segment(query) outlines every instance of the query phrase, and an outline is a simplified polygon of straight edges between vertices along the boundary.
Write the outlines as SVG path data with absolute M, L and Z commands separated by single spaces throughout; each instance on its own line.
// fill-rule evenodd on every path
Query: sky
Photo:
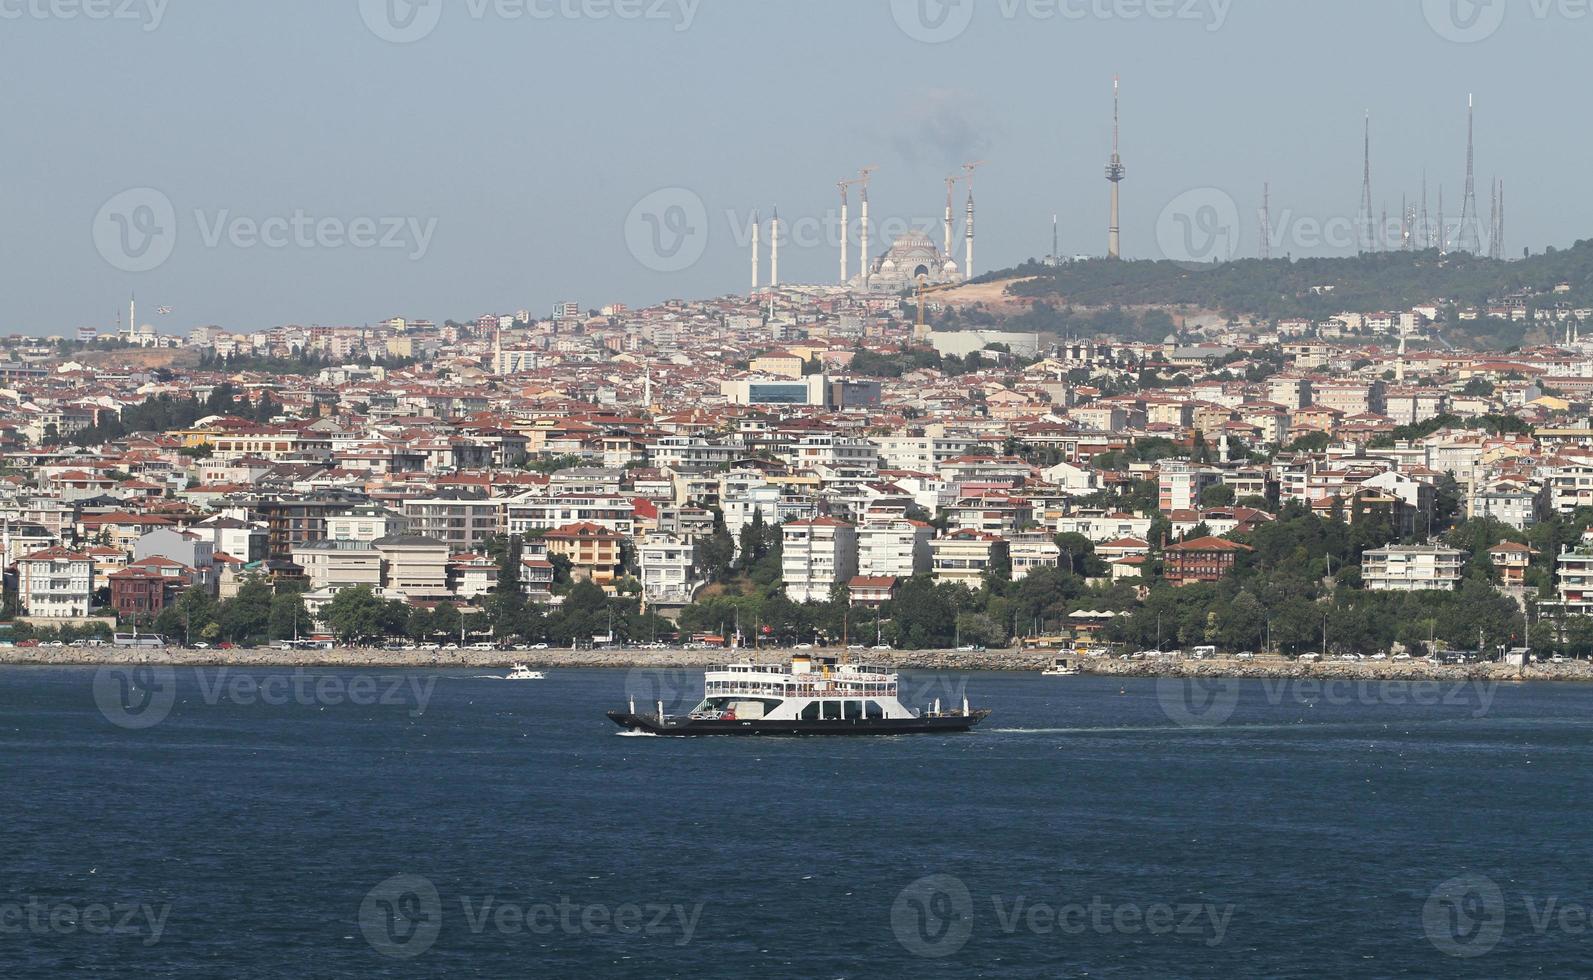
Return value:
M 1427 173 L 1434 214 L 1440 184 L 1452 224 L 1461 210 L 1468 93 L 1477 96 L 1477 199 L 1486 236 L 1493 178 L 1506 181 L 1508 254 L 1593 237 L 1593 196 L 1584 192 L 1593 144 L 1572 99 L 1593 81 L 1593 10 L 1568 0 L 700 0 L 0 0 L 0 121 L 0 333 L 67 334 L 87 325 L 110 331 L 136 293 L 140 320 L 174 334 L 208 323 L 243 332 L 284 324 L 361 325 L 394 316 L 457 320 L 575 301 L 588 308 L 747 291 L 753 212 L 785 220 L 780 267 L 784 282 L 829 282 L 839 278 L 839 181 L 873 165 L 871 252 L 908 224 L 939 230 L 947 177 L 977 159 L 977 273 L 1048 254 L 1056 213 L 1065 254 L 1102 254 L 1106 248 L 1112 76 L 1122 76 L 1124 257 L 1199 260 L 1258 254 L 1262 184 L 1270 182 L 1275 256 L 1351 254 L 1361 197 L 1363 118 L 1371 111 L 1373 208 L 1396 214 Z M 857 190 L 852 190 L 852 256 L 856 266 Z

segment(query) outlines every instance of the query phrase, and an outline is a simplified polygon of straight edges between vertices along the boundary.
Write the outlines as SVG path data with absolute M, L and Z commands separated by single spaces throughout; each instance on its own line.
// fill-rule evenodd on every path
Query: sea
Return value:
M 0 977 L 399 977 L 842 978 L 1578 976 L 1593 968 L 1593 685 L 1119 679 L 960 672 L 904 674 L 904 702 L 993 709 L 974 734 L 877 738 L 662 738 L 621 734 L 606 709 L 689 708 L 701 691 L 701 670 L 550 670 L 545 681 L 507 682 L 498 671 L 369 671 L 0 667 Z

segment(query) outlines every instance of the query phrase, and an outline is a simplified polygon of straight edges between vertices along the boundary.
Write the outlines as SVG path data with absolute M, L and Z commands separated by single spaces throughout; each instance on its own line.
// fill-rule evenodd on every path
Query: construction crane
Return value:
M 913 336 L 913 343 L 923 343 L 929 339 L 929 331 L 925 316 L 926 310 L 925 297 L 931 294 L 959 288 L 963 283 L 952 283 L 933 285 L 928 285 L 927 277 L 921 276 L 917 279 L 916 320 Z

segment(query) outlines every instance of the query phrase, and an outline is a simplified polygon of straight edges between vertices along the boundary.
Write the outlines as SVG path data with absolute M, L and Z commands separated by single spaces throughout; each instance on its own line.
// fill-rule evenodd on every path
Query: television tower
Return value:
M 1457 250 L 1474 255 L 1481 254 L 1478 225 L 1479 217 L 1475 193 L 1474 170 L 1474 99 L 1468 96 L 1468 133 L 1466 159 L 1466 173 L 1462 217 L 1457 234 Z
M 1363 188 L 1360 220 L 1362 232 L 1360 249 L 1363 253 L 1375 250 L 1375 241 L 1371 224 L 1374 220 L 1370 176 L 1370 114 L 1368 109 L 1365 118 L 1363 144 Z
M 1120 234 L 1120 185 L 1126 174 L 1119 151 L 1119 79 L 1114 75 L 1113 90 L 1113 150 L 1111 159 L 1106 169 L 1106 177 L 1111 184 L 1111 212 L 1109 228 L 1108 258 L 1121 259 Z
M 1271 259 L 1270 183 L 1264 183 L 1263 196 L 1263 203 L 1260 218 L 1261 223 L 1259 256 L 1263 261 Z

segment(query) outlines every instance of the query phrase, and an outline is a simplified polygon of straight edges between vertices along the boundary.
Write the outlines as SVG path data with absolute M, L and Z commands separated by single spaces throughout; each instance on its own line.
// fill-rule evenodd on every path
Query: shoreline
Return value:
M 96 667 L 150 665 L 204 668 L 314 669 L 335 670 L 366 669 L 505 669 L 518 662 L 540 670 L 577 669 L 701 669 L 730 662 L 784 663 L 792 652 L 739 651 L 718 656 L 699 650 L 400 651 L 364 647 L 329 651 L 239 650 L 134 650 L 111 648 L 34 648 L 0 648 L 0 667 Z M 1522 668 L 1499 663 L 1440 665 L 1417 661 L 1293 661 L 1281 658 L 1246 660 L 1226 658 L 1165 662 L 1070 658 L 1082 670 L 1079 676 L 1155 678 L 1318 679 L 1372 681 L 1528 681 L 1593 682 L 1593 661 L 1573 661 L 1563 664 L 1536 663 Z M 990 671 L 1038 674 L 1058 657 L 1052 652 L 865 651 L 852 658 L 872 666 L 911 671 Z M 843 651 L 811 651 L 815 655 L 840 655 Z M 1050 678 L 1064 684 L 1070 678 Z

